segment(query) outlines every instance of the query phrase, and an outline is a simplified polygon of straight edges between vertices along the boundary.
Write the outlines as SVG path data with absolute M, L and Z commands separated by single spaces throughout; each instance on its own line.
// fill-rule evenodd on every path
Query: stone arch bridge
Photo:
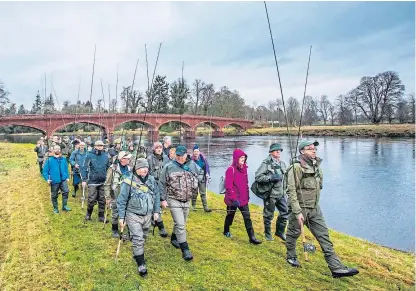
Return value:
M 116 128 L 126 122 L 136 121 L 145 125 L 148 127 L 149 138 L 156 141 L 159 137 L 159 130 L 161 126 L 170 122 L 179 122 L 184 128 L 183 136 L 190 139 L 195 138 L 195 130 L 197 126 L 204 124 L 210 125 L 214 130 L 212 135 L 216 137 L 220 137 L 224 136 L 223 128 L 227 126 L 232 125 L 244 130 L 252 126 L 254 122 L 249 120 L 232 118 L 210 116 L 194 115 L 162 114 L 148 114 L 122 113 L 110 114 L 50 114 L 44 115 L 40 114 L 36 114 L 5 116 L 0 116 L 0 126 L 16 125 L 17 126 L 24 126 L 37 129 L 50 136 L 56 131 L 62 129 L 68 125 L 76 123 L 87 123 L 99 126 L 104 130 L 107 136 L 111 136 Z

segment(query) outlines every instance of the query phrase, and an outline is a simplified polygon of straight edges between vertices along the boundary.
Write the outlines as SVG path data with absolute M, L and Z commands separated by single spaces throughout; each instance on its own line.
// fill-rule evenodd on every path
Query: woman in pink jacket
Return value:
M 241 211 L 249 238 L 249 242 L 255 244 L 259 244 L 262 242 L 257 240 L 254 234 L 254 231 L 250 217 L 249 206 L 248 204 L 249 200 L 249 192 L 247 168 L 246 161 L 248 156 L 240 149 L 235 149 L 233 153 L 233 164 L 226 170 L 225 185 L 226 191 L 224 201 L 227 206 L 227 213 L 224 225 L 224 235 L 231 238 L 230 227 L 232 224 L 237 208 Z

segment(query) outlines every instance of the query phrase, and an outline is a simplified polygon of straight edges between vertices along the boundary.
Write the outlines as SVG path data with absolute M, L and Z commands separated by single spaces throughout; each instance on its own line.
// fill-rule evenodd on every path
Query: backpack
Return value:
M 267 199 L 269 197 L 271 190 L 271 189 L 273 185 L 270 183 L 269 182 L 270 186 L 271 187 L 267 187 L 267 189 L 261 192 L 258 186 L 258 182 L 256 181 L 254 181 L 250 189 L 256 196 L 263 200 Z
M 219 194 L 225 195 L 224 194 L 226 193 L 225 182 L 225 176 L 221 176 L 219 186 Z M 234 174 L 234 167 L 231 166 L 231 167 L 233 170 L 233 176 Z

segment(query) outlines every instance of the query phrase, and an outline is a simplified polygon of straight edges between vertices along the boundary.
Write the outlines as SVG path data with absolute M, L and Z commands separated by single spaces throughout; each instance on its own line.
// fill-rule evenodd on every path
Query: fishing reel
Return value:
M 316 248 L 313 244 L 305 242 L 304 244 L 303 242 L 304 252 L 312 253 L 315 253 L 316 252 Z

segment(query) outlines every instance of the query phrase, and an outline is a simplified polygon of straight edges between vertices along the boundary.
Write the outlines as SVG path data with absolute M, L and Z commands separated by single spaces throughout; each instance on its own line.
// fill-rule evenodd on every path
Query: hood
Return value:
M 235 149 L 233 152 L 233 165 L 236 167 L 238 167 L 238 159 L 243 156 L 245 156 L 246 158 L 246 160 L 244 164 L 244 167 L 248 167 L 246 165 L 247 159 L 247 155 L 246 154 L 243 150 L 239 149 Z

